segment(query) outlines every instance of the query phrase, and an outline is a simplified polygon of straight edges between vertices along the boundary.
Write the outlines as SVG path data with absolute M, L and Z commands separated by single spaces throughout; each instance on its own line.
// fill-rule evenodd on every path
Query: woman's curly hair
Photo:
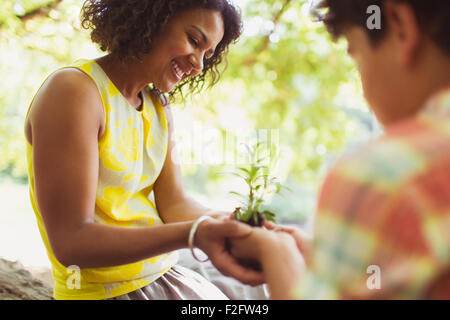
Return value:
M 169 95 L 171 99 L 178 93 L 183 96 L 182 87 L 187 86 L 189 93 L 198 93 L 204 88 L 206 79 L 209 79 L 209 86 L 213 86 L 218 81 L 220 74 L 218 67 L 225 58 L 228 51 L 228 46 L 239 38 L 242 31 L 241 15 L 235 6 L 228 0 L 85 0 L 81 12 L 81 26 L 86 29 L 92 29 L 91 34 L 92 41 L 100 45 L 100 49 L 116 56 L 122 60 L 129 58 L 137 58 L 140 54 L 150 52 L 153 41 L 175 15 L 183 11 L 200 8 L 214 10 L 220 12 L 224 23 L 224 34 L 214 53 L 213 57 L 204 60 L 204 70 L 196 77 L 184 79 Z

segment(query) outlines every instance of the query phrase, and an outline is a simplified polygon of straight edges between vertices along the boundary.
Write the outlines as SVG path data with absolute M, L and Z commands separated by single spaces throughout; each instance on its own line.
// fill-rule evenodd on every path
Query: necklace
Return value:
M 141 102 L 140 103 L 140 104 L 137 108 L 136 107 L 137 111 L 142 111 L 143 105 L 143 98 L 141 90 L 138 94 L 138 98 L 139 97 Z

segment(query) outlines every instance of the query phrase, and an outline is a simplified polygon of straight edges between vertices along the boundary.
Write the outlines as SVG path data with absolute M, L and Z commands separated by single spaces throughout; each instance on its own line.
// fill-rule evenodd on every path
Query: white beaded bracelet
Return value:
M 191 251 L 192 255 L 197 261 L 201 262 L 205 262 L 209 260 L 209 258 L 208 258 L 205 260 L 200 260 L 196 255 L 194 251 L 194 240 L 195 234 L 200 223 L 208 219 L 212 219 L 211 217 L 207 215 L 202 215 L 204 216 L 200 216 L 193 224 L 190 230 L 188 241 L 188 245 Z

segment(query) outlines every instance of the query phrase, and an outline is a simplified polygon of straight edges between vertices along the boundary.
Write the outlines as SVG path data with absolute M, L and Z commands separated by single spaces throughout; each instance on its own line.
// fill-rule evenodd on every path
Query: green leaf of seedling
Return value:
M 281 185 L 282 184 L 278 183 L 276 185 L 276 192 L 274 193 L 279 193 L 281 189 Z
M 234 191 L 230 191 L 229 194 L 235 196 L 239 197 L 240 198 L 247 199 L 247 198 L 246 196 Z
M 280 188 L 278 192 L 277 192 L 280 196 L 284 196 L 283 190 L 284 192 L 285 190 L 291 193 L 294 191 L 290 188 L 286 186 L 280 184 Z
M 261 168 L 261 166 L 252 166 L 252 168 L 251 168 L 249 176 L 252 181 L 254 181 L 257 176 L 258 172 Z
M 256 179 L 261 179 L 262 177 L 265 181 L 269 176 L 268 174 L 261 174 L 257 176 Z
M 261 163 L 266 161 L 269 157 L 267 156 L 264 156 L 257 158 L 255 161 L 256 164 L 261 164 Z M 268 165 L 263 165 L 264 167 L 268 167 Z M 270 159 L 269 162 L 270 164 Z
M 243 175 L 236 172 L 232 172 L 231 175 L 233 175 L 245 180 L 246 182 L 248 179 L 248 177 L 247 176 L 243 176 Z
M 245 173 L 246 174 L 250 174 L 250 170 L 244 167 L 241 167 L 237 168 L 237 169 Z
M 264 218 L 272 222 L 276 223 L 276 221 L 274 217 L 269 215 L 264 215 L 263 213 Z
M 259 198 L 255 200 L 255 204 L 257 205 L 261 205 L 259 204 L 263 203 L 263 199 L 261 198 Z
M 277 222 L 275 220 L 275 213 L 271 212 L 267 210 L 266 210 L 261 213 L 264 217 L 266 219 L 273 222 Z
M 262 158 L 258 158 L 256 161 L 257 164 L 259 164 L 268 157 L 264 157 Z
M 262 214 L 267 215 L 274 217 L 275 215 L 276 214 L 268 210 L 264 210 L 262 213 Z
M 268 179 L 269 183 L 273 183 L 277 181 L 279 179 L 276 177 L 268 177 Z

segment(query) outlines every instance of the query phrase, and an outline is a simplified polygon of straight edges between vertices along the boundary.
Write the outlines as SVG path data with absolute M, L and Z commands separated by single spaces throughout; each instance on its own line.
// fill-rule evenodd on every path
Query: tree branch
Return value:
M 250 67 L 254 65 L 257 59 L 258 55 L 265 51 L 268 47 L 270 42 L 270 36 L 274 33 L 275 29 L 281 18 L 283 14 L 287 9 L 292 0 L 285 0 L 281 8 L 274 16 L 272 20 L 274 27 L 272 31 L 267 35 L 263 38 L 261 45 L 256 51 L 254 55 L 245 60 L 243 64 L 247 67 Z
M 51 10 L 56 8 L 63 0 L 55 0 L 45 5 L 38 7 L 28 12 L 27 12 L 23 15 L 16 15 L 23 23 L 27 22 L 29 20 L 33 19 L 37 17 L 41 17 L 48 16 L 48 15 Z

